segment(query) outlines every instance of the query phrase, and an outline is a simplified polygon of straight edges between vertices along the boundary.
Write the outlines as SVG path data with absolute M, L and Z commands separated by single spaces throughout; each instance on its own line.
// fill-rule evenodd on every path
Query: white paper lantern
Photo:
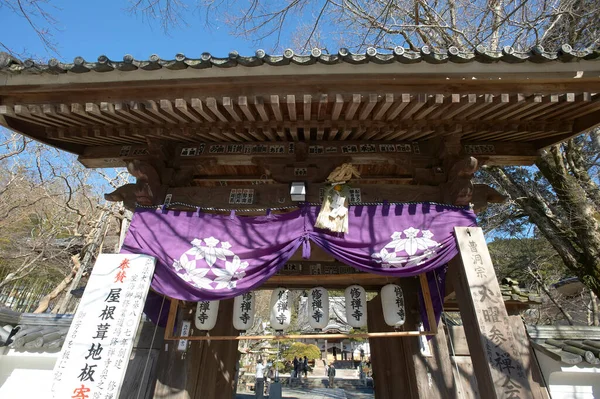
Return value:
M 233 319 L 233 324 L 234 328 L 241 331 L 245 331 L 252 327 L 254 323 L 255 303 L 255 294 L 252 292 L 248 292 L 234 298 L 234 302 Z
M 278 331 L 287 329 L 289 327 L 291 320 L 291 313 L 289 301 L 289 290 L 282 288 L 276 288 L 272 294 L 270 304 L 270 321 L 271 327 Z
M 387 325 L 397 328 L 401 326 L 405 323 L 405 310 L 403 293 L 401 287 L 395 284 L 387 284 L 381 290 L 381 297 L 384 319 Z
M 196 328 L 202 331 L 208 331 L 214 328 L 216 324 L 219 305 L 219 301 L 201 301 L 197 303 L 195 318 L 195 324 Z
M 367 314 L 366 293 L 363 287 L 357 285 L 353 285 L 346 288 L 345 293 L 346 317 L 349 325 L 354 328 L 359 328 L 367 326 Z
M 309 323 L 312 328 L 321 330 L 326 327 L 329 321 L 329 302 L 328 291 L 322 287 L 317 287 L 309 290 L 307 307 Z

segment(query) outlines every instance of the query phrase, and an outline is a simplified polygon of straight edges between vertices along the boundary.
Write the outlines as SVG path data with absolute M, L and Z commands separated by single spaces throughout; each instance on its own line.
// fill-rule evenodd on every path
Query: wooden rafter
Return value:
M 580 93 L 533 94 L 462 94 L 390 93 L 297 95 L 293 94 L 261 96 L 215 96 L 118 102 L 28 103 L 11 103 L 6 101 L 0 108 L 0 113 L 9 123 L 12 118 L 46 128 L 48 139 L 75 143 L 91 146 L 143 142 L 149 137 L 158 137 L 174 141 L 193 142 L 198 140 L 240 142 L 259 140 L 275 141 L 344 140 L 408 140 L 426 139 L 457 132 L 472 140 L 532 142 L 544 137 L 571 133 L 574 120 L 584 117 L 600 109 L 600 94 L 584 92 Z

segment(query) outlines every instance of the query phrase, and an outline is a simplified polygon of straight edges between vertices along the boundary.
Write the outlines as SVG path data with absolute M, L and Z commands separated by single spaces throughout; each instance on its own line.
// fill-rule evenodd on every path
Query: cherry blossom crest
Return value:
M 242 260 L 231 250 L 232 246 L 229 242 L 220 240 L 212 236 L 207 238 L 201 239 L 195 238 L 190 243 L 192 246 L 177 259 L 173 259 L 173 267 L 177 274 L 180 278 L 198 288 L 213 290 L 232 289 L 236 287 L 237 281 L 245 276 L 245 270 L 248 266 L 248 262 Z
M 432 239 L 433 233 L 428 230 L 420 230 L 413 227 L 410 227 L 402 232 L 395 231 L 391 236 L 392 241 L 387 244 L 377 253 L 374 253 L 370 256 L 383 266 L 383 268 L 416 266 L 432 258 L 437 253 L 437 248 L 441 246 L 438 242 Z M 398 256 L 403 252 L 409 256 Z M 423 253 L 416 254 L 421 251 Z

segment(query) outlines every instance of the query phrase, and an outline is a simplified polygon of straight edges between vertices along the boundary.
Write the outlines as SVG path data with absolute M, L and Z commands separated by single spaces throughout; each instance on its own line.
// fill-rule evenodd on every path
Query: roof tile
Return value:
M 260 48 L 253 56 L 243 56 L 235 51 L 230 52 L 227 57 L 215 57 L 209 53 L 202 53 L 199 58 L 189 58 L 182 54 L 177 54 L 173 60 L 165 60 L 154 54 L 146 60 L 136 60 L 130 55 L 125 55 L 122 61 L 110 60 L 106 55 L 101 55 L 96 62 L 87 62 L 81 57 L 76 57 L 72 63 L 63 63 L 53 58 L 46 64 L 38 63 L 32 60 L 22 61 L 6 53 L 0 52 L 0 73 L 11 74 L 30 73 L 34 74 L 45 73 L 51 74 L 96 72 L 125 71 L 150 71 L 165 68 L 172 70 L 177 70 L 190 68 L 199 69 L 214 67 L 221 68 L 229 68 L 238 66 L 251 67 L 264 65 L 281 66 L 292 64 L 301 65 L 311 65 L 317 63 L 328 65 L 341 63 L 356 64 L 374 63 L 379 64 L 391 64 L 395 63 L 406 64 L 421 62 L 431 64 L 460 63 L 494 63 L 498 62 L 513 63 L 531 62 L 536 63 L 559 62 L 572 62 L 582 60 L 594 60 L 600 58 L 600 50 L 574 50 L 570 45 L 564 44 L 557 52 L 549 52 L 540 46 L 536 46 L 527 51 L 518 51 L 508 46 L 499 51 L 491 51 L 480 45 L 474 51 L 465 51 L 453 46 L 445 50 L 435 50 L 425 45 L 417 51 L 396 47 L 390 52 L 383 52 L 371 47 L 364 53 L 353 53 L 343 47 L 335 54 L 326 54 L 320 49 L 316 48 L 307 54 L 297 54 L 291 49 L 286 49 L 282 55 L 270 55 Z

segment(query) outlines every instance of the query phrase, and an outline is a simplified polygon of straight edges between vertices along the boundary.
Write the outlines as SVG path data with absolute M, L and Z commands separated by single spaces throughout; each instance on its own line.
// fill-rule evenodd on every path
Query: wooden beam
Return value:
M 367 333 L 345 334 L 311 334 L 269 335 L 252 335 L 228 336 L 215 335 L 193 336 L 165 336 L 164 340 L 215 341 L 239 341 L 250 340 L 254 341 L 267 340 L 289 340 L 312 339 L 336 339 L 365 338 L 369 339 L 378 338 L 410 337 L 425 336 L 431 336 L 436 334 L 429 331 L 398 331 L 396 332 Z
M 230 97 L 223 97 L 222 102 L 224 107 L 227 111 L 234 121 L 239 122 L 243 121 L 241 117 L 236 110 L 235 105 Z
M 192 98 L 191 101 L 191 108 L 193 109 L 200 115 L 209 122 L 215 122 L 215 119 L 213 115 L 209 112 L 208 107 L 204 105 L 202 100 L 198 98 Z
M 244 115 L 248 121 L 255 121 L 256 119 L 254 114 L 251 110 L 249 105 L 248 98 L 245 96 L 241 96 L 239 97 L 238 98 L 238 105 L 242 111 Z
M 304 121 L 310 121 L 311 119 L 311 110 L 312 106 L 311 104 L 312 100 L 312 96 L 310 95 L 304 95 L 303 98 L 303 117 Z
M 353 284 L 358 284 L 368 290 L 376 290 L 396 279 L 374 274 L 364 273 L 358 273 L 354 274 L 342 274 L 338 275 L 334 274 L 328 275 L 324 274 L 316 275 L 275 275 L 268 279 L 261 287 L 263 289 L 273 289 L 282 286 L 292 289 L 304 289 L 314 287 L 317 278 L 319 282 L 319 286 L 329 289 L 344 289 Z
M 344 69 L 345 73 L 332 73 L 323 69 L 323 73 L 315 73 L 314 69 L 301 66 L 288 66 L 284 68 L 270 68 L 268 73 L 262 68 L 219 68 L 205 69 L 202 78 L 194 68 L 176 72 L 165 69 L 151 72 L 154 78 L 135 73 L 87 73 L 74 75 L 30 74 L 12 75 L 0 89 L 0 95 L 10 98 L 15 97 L 26 98 L 36 96 L 40 102 L 51 102 L 56 99 L 79 97 L 79 101 L 95 101 L 109 93 L 120 101 L 141 96 L 148 98 L 167 98 L 165 94 L 181 93 L 180 97 L 191 98 L 196 93 L 209 93 L 214 96 L 227 96 L 242 90 L 252 96 L 277 93 L 285 90 L 301 93 L 314 92 L 316 88 L 327 94 L 333 94 L 342 86 L 346 92 L 363 93 L 376 90 L 380 91 L 413 93 L 417 92 L 475 94 L 489 93 L 494 94 L 506 93 L 545 94 L 588 91 L 597 92 L 598 85 L 597 74 L 598 68 L 593 61 L 583 61 L 576 66 L 559 62 L 543 66 L 530 62 L 515 64 L 480 65 L 472 63 L 471 67 L 480 71 L 465 72 L 465 64 L 446 63 L 443 68 L 419 63 L 412 65 L 391 65 L 383 67 L 374 63 L 357 67 L 349 64 L 333 67 Z M 573 79 L 574 72 L 583 63 L 588 68 L 585 77 Z M 548 72 L 555 66 L 563 70 L 562 72 Z M 297 78 L 290 79 L 292 69 Z M 514 73 L 519 68 L 529 71 Z M 465 79 L 465 75 L 478 79 Z
M 433 164 L 437 158 L 436 146 L 429 141 L 411 142 L 383 141 L 375 143 L 368 141 L 329 141 L 325 143 L 309 143 L 306 163 L 319 163 L 334 158 L 344 158 L 355 164 L 394 163 L 398 162 L 416 167 L 426 167 Z M 255 165 L 256 157 L 265 158 L 281 159 L 290 163 L 289 142 L 270 143 L 266 142 L 248 142 L 237 144 L 229 142 L 201 142 L 192 144 L 179 144 L 172 155 L 173 161 L 182 165 L 193 166 L 209 160 L 222 165 Z M 533 165 L 538 155 L 535 145 L 531 143 L 468 141 L 462 143 L 461 154 L 472 156 L 478 159 L 481 164 L 492 165 Z M 138 159 L 145 160 L 148 156 L 147 147 L 140 145 L 130 148 L 130 144 L 109 146 L 88 146 L 80 157 L 80 162 L 89 168 L 112 167 L 123 167 L 126 160 Z M 80 138 L 64 131 L 66 141 L 72 137 L 81 143 Z M 219 131 L 211 131 L 216 141 L 224 135 Z M 259 133 L 249 129 L 251 135 L 255 136 Z M 136 140 L 143 139 L 140 135 Z
M 288 184 L 269 184 L 267 185 L 242 185 L 218 187 L 179 187 L 169 188 L 166 194 L 172 194 L 171 203 L 179 202 L 190 205 L 190 211 L 193 207 L 252 209 L 257 208 L 261 209 L 270 208 L 275 205 L 283 207 L 294 207 L 299 203 L 291 201 Z M 353 184 L 353 188 L 360 189 L 362 202 L 380 202 L 386 200 L 390 202 L 441 201 L 441 195 L 440 188 L 435 186 L 424 186 L 389 184 Z M 235 189 L 254 189 L 254 204 L 229 204 L 230 193 Z M 323 184 L 308 184 L 307 189 L 306 202 L 321 203 L 320 191 L 325 185 Z

